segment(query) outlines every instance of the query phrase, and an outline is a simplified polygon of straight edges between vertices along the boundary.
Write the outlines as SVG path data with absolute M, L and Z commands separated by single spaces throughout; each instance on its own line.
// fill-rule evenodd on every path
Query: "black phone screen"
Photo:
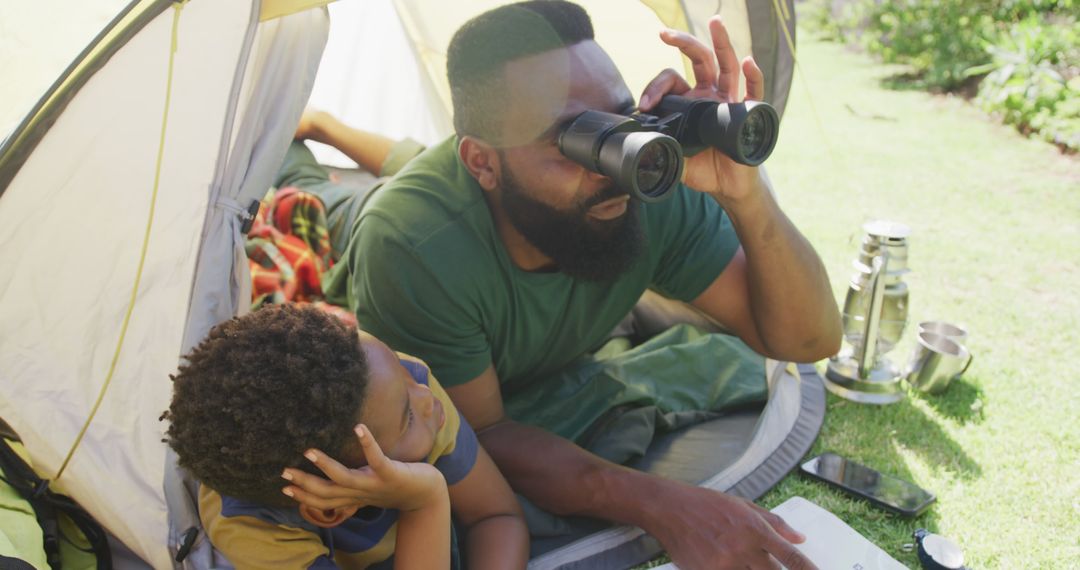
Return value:
M 934 495 L 908 482 L 881 473 L 875 470 L 832 453 L 825 453 L 802 464 L 801 469 L 808 475 L 839 487 L 895 511 L 911 516 L 919 514 L 934 501 Z

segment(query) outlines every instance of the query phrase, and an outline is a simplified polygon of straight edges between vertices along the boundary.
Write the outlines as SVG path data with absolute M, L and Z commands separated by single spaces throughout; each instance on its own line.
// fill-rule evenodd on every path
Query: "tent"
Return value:
M 214 324 L 245 310 L 251 297 L 242 235 L 252 207 L 268 188 L 307 100 L 364 128 L 432 143 L 449 133 L 449 106 L 441 53 L 458 24 L 495 2 L 488 0 L 345 0 L 327 9 L 325 0 L 100 0 L 78 4 L 56 0 L 25 0 L 0 3 L 0 56 L 6 85 L 0 96 L 0 321 L 0 415 L 24 440 L 39 473 L 58 482 L 112 533 L 120 567 L 227 567 L 201 534 L 193 502 L 194 483 L 176 468 L 159 417 L 172 395 L 168 374 Z M 787 473 L 818 434 L 825 396 L 813 366 L 770 365 L 771 396 L 767 406 L 696 427 L 662 441 L 640 466 L 752 498 L 759 496 Z M 791 81 L 792 1 L 644 0 L 640 3 L 583 1 L 595 20 L 598 36 L 637 92 L 658 69 L 684 65 L 667 47 L 645 41 L 664 24 L 701 34 L 706 17 L 723 13 L 741 54 L 753 52 L 766 73 L 768 98 L 781 110 Z M 657 543 L 633 528 L 595 528 L 576 538 L 534 547 L 533 568 L 626 567 L 658 553 Z

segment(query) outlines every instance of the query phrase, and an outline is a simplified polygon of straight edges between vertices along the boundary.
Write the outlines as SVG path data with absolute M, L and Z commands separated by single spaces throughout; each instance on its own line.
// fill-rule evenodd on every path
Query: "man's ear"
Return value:
M 301 515 L 305 520 L 317 526 L 324 528 L 332 528 L 337 526 L 355 514 L 358 509 L 356 506 L 344 507 L 323 510 L 300 504 L 298 508 Z
M 479 139 L 469 136 L 465 136 L 460 139 L 458 150 L 459 156 L 463 164 L 484 190 L 490 192 L 496 188 L 501 166 L 496 149 L 489 144 Z

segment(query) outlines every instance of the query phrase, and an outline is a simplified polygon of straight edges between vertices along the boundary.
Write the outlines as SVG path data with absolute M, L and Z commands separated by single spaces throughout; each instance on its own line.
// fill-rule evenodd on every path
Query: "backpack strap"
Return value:
M 59 514 L 66 515 L 84 535 L 90 545 L 90 549 L 96 557 L 98 570 L 111 570 L 111 555 L 105 531 L 89 514 L 70 498 L 53 492 L 49 488 L 49 481 L 38 477 L 34 471 L 10 445 L 6 438 L 0 437 L 0 469 L 3 473 L 2 479 L 20 494 L 32 507 L 43 532 L 45 555 L 51 570 L 61 570 L 60 543 L 62 533 L 59 528 Z

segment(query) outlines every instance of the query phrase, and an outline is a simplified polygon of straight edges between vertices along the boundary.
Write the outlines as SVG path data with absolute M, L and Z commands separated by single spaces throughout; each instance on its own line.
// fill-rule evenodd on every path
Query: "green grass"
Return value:
M 817 248 L 828 269 L 837 299 L 842 301 L 866 220 L 881 218 L 902 222 L 913 228 L 909 243 L 910 318 L 903 342 L 888 356 L 905 362 L 914 344 L 914 323 L 935 319 L 967 324 L 974 362 L 965 375 L 939 397 L 913 394 L 900 403 L 882 407 L 857 404 L 829 395 L 827 417 L 812 453 L 831 450 L 936 492 L 938 503 L 917 520 L 899 518 L 792 473 L 759 502 L 768 509 L 797 494 L 827 508 L 907 566 L 918 568 L 916 556 L 901 550 L 915 528 L 925 527 L 961 544 L 970 568 L 1080 568 L 1080 331 L 1080 159 L 1061 155 L 1052 145 L 1026 139 L 960 99 L 887 89 L 891 77 L 905 70 L 886 66 L 837 44 L 821 42 L 803 32 L 798 41 L 803 78 L 795 78 L 778 145 L 767 166 L 786 212 Z

